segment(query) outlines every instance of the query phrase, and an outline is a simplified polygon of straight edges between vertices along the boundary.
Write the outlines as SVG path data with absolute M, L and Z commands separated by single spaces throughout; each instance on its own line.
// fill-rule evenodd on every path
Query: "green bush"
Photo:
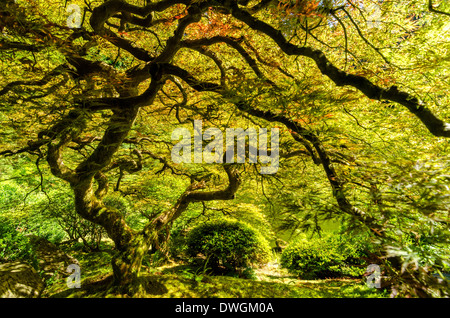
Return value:
M 19 260 L 27 263 L 36 268 L 37 266 L 37 261 L 35 253 L 33 247 L 28 239 L 25 235 L 21 233 L 22 228 L 12 222 L 4 217 L 0 217 L 0 262 L 10 262 Z
M 118 194 L 115 192 L 103 198 L 103 203 L 104 203 L 106 207 L 115 209 L 116 210 L 120 212 L 124 217 L 128 215 L 131 209 L 130 204 L 127 199 L 120 194 Z
M 261 234 L 248 225 L 242 222 L 224 219 L 224 220 L 211 221 L 200 225 L 190 231 L 187 240 L 187 252 L 192 258 L 200 255 L 204 257 L 204 265 L 209 266 L 214 270 L 218 270 L 220 265 L 234 270 L 259 263 L 264 263 L 268 261 L 270 257 L 270 249 L 268 244 Z
M 36 225 L 42 223 L 44 227 L 50 230 L 54 228 L 52 231 L 46 233 L 44 232 L 37 233 L 39 236 L 48 238 L 52 237 L 52 242 L 59 243 L 63 238 L 67 239 L 71 242 L 77 242 L 82 241 L 85 247 L 90 250 L 99 250 L 101 241 L 105 234 L 104 228 L 85 219 L 84 219 L 76 213 L 74 202 L 72 195 L 62 192 L 52 197 L 52 204 L 49 206 L 45 205 L 40 212 L 40 215 L 36 216 L 36 221 L 40 218 L 47 218 L 48 221 L 35 222 Z
M 365 245 L 360 241 L 345 239 L 336 235 L 308 240 L 303 238 L 292 243 L 284 250 L 281 256 L 281 265 L 291 273 L 305 279 L 314 279 L 343 277 L 361 277 L 364 273 L 368 265 L 366 261 L 370 253 Z
M 175 223 L 170 230 L 170 236 L 168 242 L 168 248 L 170 257 L 176 260 L 181 260 L 185 258 L 187 254 L 187 236 L 188 234 L 185 228 L 185 223 Z

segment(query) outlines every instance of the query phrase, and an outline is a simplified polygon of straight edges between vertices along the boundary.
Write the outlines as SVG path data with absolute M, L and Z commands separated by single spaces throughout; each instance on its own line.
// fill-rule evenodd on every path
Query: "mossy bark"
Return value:
M 158 233 L 185 211 L 190 203 L 217 200 L 232 200 L 241 182 L 237 171 L 233 165 L 227 165 L 223 167 L 228 177 L 229 183 L 224 189 L 212 191 L 202 191 L 207 186 L 205 182 L 193 182 L 180 197 L 174 206 L 158 216 L 146 225 L 142 231 L 138 232 L 128 226 L 121 212 L 104 205 L 103 200 L 108 191 L 109 182 L 106 172 L 114 166 L 113 158 L 131 129 L 139 111 L 139 105 L 125 109 L 115 110 L 108 123 L 105 133 L 93 152 L 74 169 L 68 168 L 64 163 L 62 152 L 67 145 L 82 130 L 77 130 L 75 135 L 62 134 L 59 141 L 49 145 L 49 152 L 47 160 L 52 169 L 53 174 L 69 182 L 74 194 L 76 212 L 83 218 L 103 227 L 114 242 L 117 253 L 113 259 L 112 264 L 115 286 L 128 286 L 139 274 L 143 258 L 151 245 L 156 242 Z M 152 79 L 148 93 L 153 99 L 163 82 Z M 85 115 L 77 112 L 66 121 L 67 125 L 76 126 L 79 118 Z
M 142 236 L 144 235 L 137 234 L 127 246 L 126 246 L 115 255 L 112 260 L 113 276 L 114 277 L 113 284 L 116 286 L 127 286 L 137 279 L 142 265 L 142 260 L 149 249 L 152 241 Z
M 124 286 L 131 283 L 138 276 L 141 266 L 143 258 L 153 242 L 155 235 L 155 231 L 138 232 L 129 227 L 120 211 L 107 207 L 94 194 L 92 183 L 90 185 L 73 187 L 75 194 L 75 205 L 77 213 L 84 218 L 94 223 L 101 225 L 106 231 L 108 235 L 113 241 L 115 245 L 116 251 L 112 261 L 112 265 L 114 280 L 113 284 L 116 286 Z

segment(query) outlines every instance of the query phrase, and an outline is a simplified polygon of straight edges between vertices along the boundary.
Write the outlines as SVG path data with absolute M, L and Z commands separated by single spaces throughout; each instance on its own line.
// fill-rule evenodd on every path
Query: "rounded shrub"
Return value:
M 344 239 L 337 236 L 329 236 L 308 240 L 303 238 L 292 243 L 284 250 L 281 256 L 281 265 L 291 273 L 305 279 L 314 279 L 344 277 L 361 277 L 364 273 L 368 264 L 366 264 L 366 257 L 367 253 L 361 244 L 358 244 L 350 240 Z
M 126 216 L 128 215 L 131 208 L 130 209 L 130 204 L 128 200 L 123 196 L 120 194 L 115 193 L 108 195 L 103 199 L 103 203 L 104 203 L 106 207 L 115 209 L 115 210 L 119 211 L 122 215 Z
M 214 270 L 218 270 L 220 265 L 230 268 L 235 269 L 249 266 L 254 264 L 267 262 L 270 258 L 270 249 L 269 245 L 263 236 L 250 226 L 242 222 L 225 219 L 207 222 L 200 225 L 190 231 L 187 238 L 187 252 L 191 257 L 202 256 L 204 259 L 204 265 L 209 266 Z

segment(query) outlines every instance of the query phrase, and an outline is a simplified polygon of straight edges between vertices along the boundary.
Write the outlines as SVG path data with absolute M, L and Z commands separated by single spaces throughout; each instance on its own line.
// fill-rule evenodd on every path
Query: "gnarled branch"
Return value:
M 432 1 L 433 0 L 429 0 L 428 3 L 428 8 L 430 12 L 432 12 L 444 15 L 450 16 L 450 13 L 442 11 L 439 10 L 434 8 Z
M 220 200 L 230 200 L 234 199 L 236 193 L 241 183 L 240 177 L 235 165 L 227 164 L 222 165 L 228 177 L 228 185 L 223 189 L 212 191 L 200 191 L 204 186 L 204 182 L 193 182 L 184 192 L 179 198 L 174 206 L 156 218 L 144 228 L 144 233 L 148 232 L 148 234 L 153 231 L 158 231 L 164 227 L 165 225 L 174 220 L 186 210 L 190 203 Z
M 345 182 L 340 178 L 333 166 L 333 161 L 317 136 L 312 132 L 303 127 L 298 123 L 280 114 L 276 114 L 270 111 L 264 111 L 252 107 L 243 99 L 236 101 L 236 96 L 228 94 L 225 88 L 219 85 L 207 82 L 202 82 L 196 79 L 186 71 L 178 67 L 174 66 L 165 65 L 164 71 L 181 78 L 193 88 L 199 91 L 209 91 L 218 93 L 225 98 L 229 98 L 230 102 L 234 103 L 239 110 L 256 117 L 272 122 L 278 122 L 283 124 L 289 129 L 301 136 L 301 140 L 297 135 L 293 134 L 294 139 L 303 143 L 305 140 L 309 142 L 317 153 L 318 157 L 327 177 L 333 191 L 333 194 L 341 210 L 346 213 L 354 217 L 367 226 L 378 236 L 383 234 L 380 231 L 381 227 L 377 223 L 375 219 L 369 216 L 363 211 L 352 205 L 350 201 L 345 197 L 344 186 Z
M 238 7 L 235 3 L 230 5 L 232 15 L 245 23 L 253 29 L 262 32 L 274 40 L 283 52 L 289 55 L 298 55 L 307 57 L 314 60 L 320 71 L 327 76 L 338 86 L 344 86 L 348 85 L 356 88 L 369 98 L 377 100 L 387 100 L 399 103 L 404 106 L 422 122 L 433 135 L 441 137 L 450 137 L 450 123 L 447 123 L 440 119 L 421 101 L 416 97 L 406 92 L 400 91 L 395 85 L 388 88 L 383 88 L 374 84 L 365 77 L 356 75 L 350 74 L 341 70 L 331 63 L 322 51 L 308 47 L 299 47 L 287 41 L 281 32 L 268 24 L 254 17 L 247 11 Z

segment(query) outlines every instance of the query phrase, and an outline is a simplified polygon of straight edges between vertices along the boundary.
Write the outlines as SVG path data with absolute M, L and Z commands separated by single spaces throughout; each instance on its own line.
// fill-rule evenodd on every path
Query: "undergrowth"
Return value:
M 289 274 L 283 269 L 276 268 L 260 270 L 254 269 L 253 275 L 245 278 L 225 275 L 212 275 L 201 268 L 183 264 L 167 264 L 163 266 L 155 267 L 143 266 L 139 279 L 132 286 L 134 293 L 131 297 L 148 298 L 336 298 L 357 298 L 388 297 L 380 290 L 368 288 L 363 280 L 353 279 L 337 279 L 301 280 Z M 118 293 L 111 288 L 112 276 L 110 265 L 111 255 L 106 252 L 91 253 L 77 252 L 72 255 L 80 261 L 82 280 L 80 289 L 68 289 L 63 279 L 57 281 L 45 291 L 44 297 L 94 298 L 127 297 L 131 296 Z

